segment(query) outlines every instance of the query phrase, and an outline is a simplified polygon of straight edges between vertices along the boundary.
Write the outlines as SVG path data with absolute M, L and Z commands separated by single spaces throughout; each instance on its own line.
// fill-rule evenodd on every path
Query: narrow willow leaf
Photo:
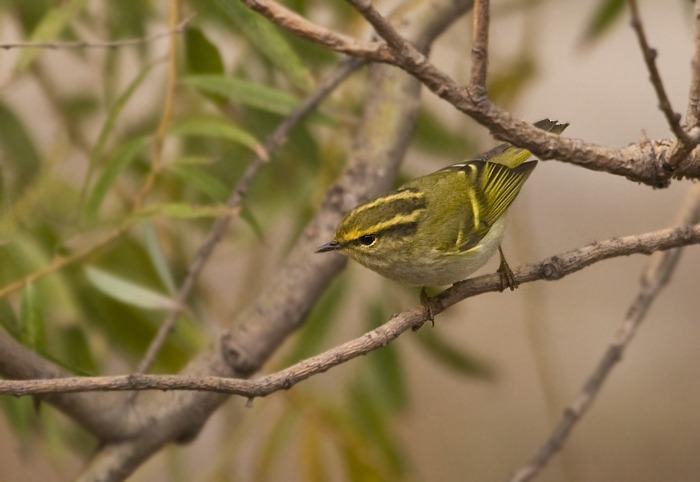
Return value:
M 289 366 L 319 353 L 326 338 L 334 324 L 335 315 L 340 307 L 347 292 L 347 277 L 340 276 L 335 279 L 317 302 L 307 317 L 295 340 L 295 344 L 283 363 L 283 366 Z
M 69 368 L 69 370 L 82 375 L 96 374 L 98 370 L 95 360 L 90 349 L 89 343 L 84 328 L 77 326 L 72 326 L 61 329 L 59 335 L 62 348 L 63 360 L 63 364 Z
M 185 32 L 185 42 L 187 66 L 187 70 L 194 74 L 224 74 L 224 65 L 218 49 L 205 35 L 198 27 L 188 27 Z
M 117 119 L 121 113 L 123 109 L 134 93 L 142 83 L 154 65 L 148 63 L 127 87 L 117 99 L 110 109 L 103 125 L 101 129 L 94 147 L 91 152 L 88 169 L 81 191 L 81 198 L 84 198 L 85 194 L 89 188 L 95 170 L 101 160 L 105 144 L 108 137 L 112 132 Z
M 174 279 L 165 256 L 163 252 L 156 232 L 151 221 L 146 221 L 143 226 L 147 252 L 151 261 L 161 281 L 171 295 L 175 295 L 177 291 Z
M 95 220 L 104 199 L 108 192 L 120 175 L 148 143 L 148 138 L 144 137 L 140 137 L 130 141 L 121 147 L 109 161 L 98 178 L 86 201 L 83 212 L 84 219 L 90 222 Z
M 458 373 L 471 378 L 479 378 L 490 379 L 494 377 L 492 368 L 486 363 L 478 359 L 454 346 L 438 334 L 437 330 L 431 329 L 429 330 L 421 330 L 417 338 L 421 346 L 429 354 L 431 358 Z
M 57 7 L 53 8 L 47 12 L 31 34 L 29 41 L 38 42 L 49 42 L 55 40 L 66 27 L 81 10 L 87 4 L 87 0 L 68 0 L 67 2 L 63 2 Z M 23 49 L 15 69 L 19 72 L 27 69 L 44 49 Z
M 133 306 L 149 309 L 168 309 L 170 310 L 179 309 L 178 303 L 174 300 L 150 289 L 113 275 L 95 267 L 85 267 L 85 273 L 89 281 L 104 294 L 114 299 Z
M 234 103 L 246 105 L 260 109 L 264 111 L 286 116 L 300 103 L 296 97 L 286 92 L 246 80 L 222 75 L 191 75 L 183 78 L 181 82 L 205 93 L 223 96 Z
M 267 159 L 268 155 L 264 148 L 253 135 L 241 128 L 234 125 L 229 121 L 224 119 L 209 117 L 203 117 L 199 118 L 190 118 L 176 123 L 170 127 L 167 134 L 179 136 L 193 136 L 210 137 L 228 140 L 246 146 L 262 158 Z
M 17 317 L 13 308 L 7 300 L 3 298 L 4 299 L 0 299 L 0 324 L 10 335 L 19 340 L 21 336 L 20 327 L 21 326 L 20 321 Z
M 324 465 L 325 457 L 323 451 L 322 437 L 317 427 L 311 424 L 307 424 L 302 435 L 302 442 L 299 447 L 304 474 L 303 480 L 307 482 L 325 482 L 330 479 Z
M 269 480 L 272 472 L 283 451 L 288 445 L 289 440 L 298 421 L 298 416 L 296 412 L 289 410 L 285 410 L 275 423 L 270 433 L 260 449 L 258 455 L 254 471 L 254 480 L 261 482 Z
M 371 366 L 369 375 L 376 380 L 374 387 L 377 402 L 384 401 L 386 410 L 393 411 L 400 410 L 406 406 L 408 398 L 405 379 L 399 357 L 397 344 L 393 343 L 367 354 L 367 359 Z M 384 323 L 388 318 L 381 302 L 374 302 L 367 309 L 367 317 L 369 328 L 373 329 Z
M 260 224 L 251 209 L 244 204 L 242 204 L 241 208 L 240 217 L 253 231 L 258 240 L 264 243 L 265 242 L 264 235 L 262 228 Z
M 0 102 L 0 145 L 5 154 L 3 158 L 3 164 L 9 161 L 13 172 L 15 191 L 13 195 L 21 193 L 38 174 L 41 166 L 41 159 L 33 141 L 23 123 L 6 104 Z
M 26 346 L 32 349 L 38 353 L 45 353 L 46 349 L 44 322 L 43 314 L 40 301 L 33 283 L 28 283 L 23 290 L 21 295 L 20 310 L 20 341 Z
M 391 435 L 389 425 L 390 421 L 388 413 L 381 406 L 381 401 L 376 398 L 376 385 L 368 384 L 364 378 L 350 387 L 350 397 L 353 419 L 363 434 L 362 439 L 367 441 L 371 452 L 382 459 L 382 466 L 387 467 L 393 475 L 398 477 L 406 473 L 407 465 L 397 438 Z
M 588 23 L 584 36 L 583 43 L 589 43 L 596 40 L 609 31 L 616 21 L 622 18 L 622 14 L 625 10 L 626 0 L 599 0 L 598 4 L 593 14 Z
M 305 92 L 311 91 L 314 87 L 311 75 L 297 54 L 277 28 L 265 18 L 249 9 L 241 2 L 237 0 L 216 0 L 216 4 L 227 14 L 229 18 L 265 57 L 284 73 L 287 78 L 298 88 Z
M 200 191 L 214 201 L 222 203 L 226 200 L 228 194 L 228 190 L 224 184 L 217 178 L 195 165 L 188 165 L 177 163 L 169 167 L 169 170 L 178 176 L 188 185 Z
M 136 219 L 147 218 L 155 216 L 162 216 L 185 219 L 212 218 L 235 214 L 238 210 L 232 210 L 223 204 L 215 205 L 195 206 L 182 203 L 172 203 L 168 204 L 157 204 L 151 205 L 139 211 L 132 217 Z

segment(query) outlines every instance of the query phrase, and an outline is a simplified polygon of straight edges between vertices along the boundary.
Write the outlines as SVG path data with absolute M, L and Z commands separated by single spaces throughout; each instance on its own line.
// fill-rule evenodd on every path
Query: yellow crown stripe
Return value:
M 379 205 L 383 203 L 388 203 L 396 200 L 411 199 L 420 199 L 424 197 L 424 193 L 414 191 L 407 190 L 403 191 L 400 191 L 388 194 L 388 195 L 380 197 L 375 200 L 359 206 L 353 210 L 353 214 L 356 214 L 371 208 Z
M 393 226 L 401 224 L 405 224 L 415 222 L 420 214 L 426 208 L 422 207 L 415 210 L 412 213 L 404 215 L 398 215 L 388 220 L 384 221 L 363 229 L 355 229 L 350 232 L 344 237 L 349 240 L 356 239 L 364 235 L 376 233 Z

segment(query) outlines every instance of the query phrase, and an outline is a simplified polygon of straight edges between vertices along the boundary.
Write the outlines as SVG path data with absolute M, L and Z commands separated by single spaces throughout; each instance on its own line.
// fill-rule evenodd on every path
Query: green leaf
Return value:
M 319 353 L 323 343 L 334 324 L 335 315 L 340 307 L 347 290 L 347 276 L 338 276 L 331 284 L 312 309 L 298 333 L 293 347 L 283 363 L 284 366 L 288 366 Z
M 225 204 L 213 205 L 195 206 L 182 203 L 171 203 L 167 204 L 154 204 L 142 209 L 131 217 L 135 219 L 148 218 L 155 216 L 162 216 L 185 219 L 212 218 L 220 217 L 234 214 L 236 211 L 229 208 Z
M 168 263 L 163 252 L 156 232 L 151 221 L 146 221 L 143 226 L 147 252 L 152 263 L 161 281 L 169 293 L 174 296 L 177 291 L 174 279 L 169 267 Z
M 373 385 L 377 402 L 382 401 L 386 404 L 385 408 L 391 411 L 402 410 L 407 404 L 408 398 L 405 380 L 398 352 L 397 345 L 393 343 L 367 354 L 367 359 L 370 365 L 369 375 L 376 381 Z M 367 318 L 370 329 L 374 329 L 384 323 L 389 318 L 381 301 L 370 304 L 367 310 Z
M 255 476 L 253 480 L 260 482 L 269 480 L 273 469 L 287 445 L 293 430 L 298 421 L 298 416 L 296 412 L 289 410 L 285 410 L 275 423 L 270 433 L 259 451 L 254 470 Z
M 174 124 L 168 130 L 168 134 L 179 136 L 193 136 L 210 137 L 228 140 L 240 144 L 249 148 L 259 156 L 266 159 L 268 156 L 264 148 L 253 135 L 241 128 L 236 126 L 226 119 L 210 117 L 200 117 L 198 118 L 189 118 Z
M 91 152 L 88 169 L 81 191 L 81 197 L 82 199 L 89 188 L 94 172 L 101 160 L 105 144 L 109 135 L 113 131 L 116 121 L 126 104 L 147 76 L 153 66 L 152 63 L 145 66 L 141 71 L 117 99 L 110 109 L 106 119 L 101 129 L 94 147 Z
M 87 0 L 69 0 L 47 12 L 31 34 L 29 41 L 36 42 L 47 42 L 54 41 L 73 19 L 83 8 L 87 4 Z M 19 72 L 23 71 L 29 67 L 44 49 L 23 49 L 15 69 Z
M 178 176 L 188 185 L 200 191 L 214 201 L 221 203 L 225 201 L 228 195 L 228 190 L 224 184 L 216 177 L 195 165 L 182 164 L 178 162 L 170 166 L 169 170 Z
M 14 172 L 14 181 L 15 191 L 12 195 L 19 195 L 35 178 L 39 172 L 41 164 L 41 159 L 33 141 L 23 123 L 6 104 L 0 102 L 0 144 L 4 152 L 3 163 L 10 161 Z M 9 199 L 10 195 L 5 197 Z
M 87 199 L 83 213 L 84 219 L 91 221 L 95 220 L 104 199 L 108 192 L 119 176 L 136 157 L 140 152 L 148 143 L 148 137 L 139 137 L 130 141 L 122 146 L 108 162 L 95 184 Z
M 420 346 L 436 361 L 451 369 L 459 374 L 472 378 L 492 379 L 494 375 L 493 371 L 488 364 L 459 349 L 451 344 L 440 335 L 436 329 L 424 329 L 419 332 L 417 339 L 420 343 Z
M 204 93 L 217 95 L 225 97 L 234 103 L 246 105 L 286 117 L 299 103 L 298 99 L 289 93 L 253 82 L 242 79 L 219 75 L 191 75 L 181 78 L 181 82 L 197 89 Z
M 195 74 L 224 74 L 224 65 L 219 51 L 215 45 L 209 41 L 203 32 L 198 27 L 188 27 L 185 32 L 185 43 L 187 67 L 188 72 Z
M 86 334 L 84 329 L 78 326 L 71 326 L 66 328 L 61 329 L 59 335 L 63 354 L 62 363 L 72 371 L 85 375 L 98 373 L 97 366 L 91 352 Z
M 305 92 L 311 91 L 314 87 L 311 75 L 297 54 L 277 28 L 262 16 L 252 11 L 238 0 L 216 0 L 216 4 L 227 14 L 229 18 L 265 57 L 284 73 L 287 78 L 298 88 Z
M 0 300 L 0 325 L 14 338 L 19 340 L 21 335 L 20 328 L 20 321 L 17 317 L 13 308 L 9 302 L 4 298 Z
M 620 19 L 625 8 L 626 0 L 599 0 L 598 5 L 588 23 L 584 36 L 583 43 L 589 43 L 598 39 L 603 35 L 609 31 L 616 21 Z
M 241 207 L 240 217 L 253 231 L 258 240 L 265 243 L 264 234 L 262 228 L 260 224 L 252 211 L 244 204 L 242 204 Z
M 89 281 L 99 290 L 106 295 L 114 299 L 133 306 L 149 309 L 164 309 L 173 310 L 181 308 L 176 301 L 172 299 L 143 286 L 135 284 L 129 281 L 106 272 L 100 269 L 89 266 L 85 268 L 85 273 Z
M 371 453 L 381 457 L 383 464 L 396 476 L 400 476 L 406 472 L 406 464 L 397 439 L 391 435 L 389 428 L 389 417 L 386 411 L 380 407 L 380 403 L 375 396 L 374 387 L 361 380 L 350 387 L 350 399 L 353 417 L 357 426 L 363 432 L 363 439 L 369 442 Z
M 324 464 L 325 457 L 322 448 L 322 438 L 316 426 L 309 424 L 303 429 L 302 442 L 299 446 L 303 472 L 303 480 L 307 482 L 325 482 L 330 480 Z
M 46 344 L 44 324 L 44 319 L 40 301 L 33 283 L 28 283 L 23 290 L 21 295 L 20 310 L 20 342 L 40 354 L 46 353 Z

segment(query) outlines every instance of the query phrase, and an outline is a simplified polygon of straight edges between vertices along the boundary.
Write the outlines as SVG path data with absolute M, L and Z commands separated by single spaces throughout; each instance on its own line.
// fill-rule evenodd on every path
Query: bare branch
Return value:
M 677 142 L 666 139 L 652 143 L 646 142 L 619 149 L 613 149 L 575 139 L 549 134 L 522 121 L 485 99 L 476 99 L 468 89 L 458 84 L 446 74 L 437 68 L 409 42 L 400 42 L 392 32 L 393 27 L 364 0 L 346 0 L 358 8 L 387 42 L 391 41 L 398 47 L 382 59 L 364 55 L 365 58 L 395 65 L 418 79 L 433 92 L 489 129 L 495 138 L 527 149 L 542 160 L 556 159 L 589 169 L 624 176 L 631 180 L 656 187 L 667 187 L 672 178 L 687 178 L 700 179 L 700 153 L 690 154 L 690 150 L 700 141 L 700 134 L 691 138 L 692 142 L 679 149 Z M 265 4 L 273 4 L 273 0 L 265 0 Z M 676 167 L 669 160 L 680 163 Z M 351 55 L 364 56 L 349 51 Z M 320 44 L 333 49 L 332 45 Z M 286 29 L 284 24 L 275 22 Z
M 474 13 L 474 27 L 472 51 L 472 62 L 469 89 L 472 94 L 482 97 L 486 97 L 487 89 L 486 83 L 487 77 L 488 53 L 488 42 L 490 15 L 489 14 L 489 0 L 477 0 L 475 4 Z
M 700 1 L 695 1 L 694 12 L 695 21 L 694 22 L 694 51 L 691 63 L 691 74 L 687 113 L 686 116 L 686 128 L 691 129 L 699 126 L 700 122 Z
M 419 328 L 428 320 L 429 313 L 426 307 L 420 306 L 411 310 L 400 313 L 378 328 L 321 354 L 298 363 L 284 370 L 252 380 L 247 380 L 207 376 L 199 377 L 186 376 L 132 375 L 109 377 L 80 377 L 46 380 L 0 381 L 0 394 L 16 395 L 69 393 L 85 391 L 164 390 L 198 390 L 245 396 L 250 398 L 266 396 L 276 391 L 289 388 L 303 380 L 386 345 L 408 330 Z M 514 273 L 518 283 L 559 279 L 600 261 L 622 256 L 656 253 L 650 263 L 651 269 L 645 277 L 644 287 L 636 303 L 630 310 L 625 328 L 617 336 L 612 348 L 618 355 L 607 354 L 595 376 L 596 384 L 588 382 L 586 396 L 591 395 L 591 387 L 598 388 L 633 333 L 654 297 L 668 279 L 661 277 L 669 261 L 660 264 L 657 259 L 677 260 L 679 252 L 676 248 L 700 243 L 700 225 L 685 225 L 638 235 L 597 242 L 581 248 L 553 256 L 538 263 L 518 268 Z M 434 315 L 464 299 L 488 292 L 500 291 L 502 287 L 498 273 L 466 280 L 457 284 L 431 300 Z M 683 220 L 697 223 L 700 216 L 700 185 L 694 186 L 693 201 L 697 201 L 692 216 Z
M 295 126 L 347 77 L 366 63 L 363 59 L 349 58 L 340 63 L 336 71 L 329 76 L 286 117 L 266 140 L 264 146 L 266 156 L 257 156 L 249 165 L 237 183 L 226 202 L 226 206 L 233 212 L 240 212 L 236 209 L 240 205 L 258 172 L 267 161 L 270 153 L 283 143 L 291 129 Z M 177 304 L 184 307 L 198 277 L 213 251 L 215 247 L 222 238 L 233 217 L 233 214 L 217 219 L 205 241 L 190 264 L 187 275 L 178 292 L 176 298 Z M 137 374 L 142 374 L 148 371 L 177 321 L 181 310 L 171 310 L 162 324 L 139 365 Z
M 656 64 L 657 51 L 649 46 L 638 9 L 636 0 L 628 0 L 628 4 L 630 9 L 632 19 L 631 24 L 636 33 L 645 62 L 650 75 L 650 80 L 656 92 L 657 97 L 659 101 L 659 107 L 664 114 L 671 130 L 677 138 L 683 144 L 689 144 L 690 140 L 687 134 L 680 124 L 681 115 L 673 110 L 667 95 Z
M 0 49 L 31 48 L 56 49 L 89 49 L 91 48 L 112 49 L 148 43 L 166 37 L 176 35 L 183 32 L 192 19 L 197 15 L 192 14 L 175 27 L 164 32 L 141 38 L 129 39 L 117 41 L 102 41 L 92 42 L 84 41 L 62 42 L 18 42 L 0 43 Z
M 637 297 L 630 307 L 623 323 L 598 365 L 575 400 L 565 411 L 562 419 L 549 438 L 531 461 L 511 478 L 509 482 L 525 482 L 530 480 L 544 468 L 552 457 L 560 450 L 575 426 L 593 403 L 605 381 L 615 366 L 621 359 L 623 354 L 646 315 L 649 308 L 661 290 L 668 282 L 680 258 L 682 248 L 675 248 L 664 252 L 657 252 L 652 255 L 642 278 L 642 287 Z M 678 223 L 681 227 L 700 222 L 700 184 L 694 184 L 690 189 Z
M 393 56 L 380 42 L 363 42 L 315 24 L 275 2 L 270 0 L 240 0 L 252 10 L 262 15 L 275 24 L 305 39 L 323 46 L 331 50 L 366 59 L 383 62 L 391 62 Z M 216 0 L 225 7 L 225 2 L 234 0 Z

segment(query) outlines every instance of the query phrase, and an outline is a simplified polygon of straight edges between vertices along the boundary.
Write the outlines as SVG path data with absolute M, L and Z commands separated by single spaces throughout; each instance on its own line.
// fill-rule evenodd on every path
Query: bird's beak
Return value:
M 340 243 L 334 240 L 320 247 L 314 252 L 319 253 L 320 253 L 338 250 L 342 247 Z

